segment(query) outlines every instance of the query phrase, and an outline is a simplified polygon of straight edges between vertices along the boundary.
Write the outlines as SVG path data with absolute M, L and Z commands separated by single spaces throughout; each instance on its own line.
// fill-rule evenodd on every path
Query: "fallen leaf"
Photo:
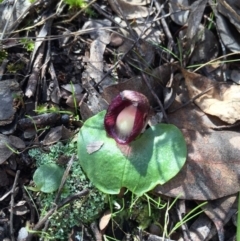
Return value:
M 43 141 L 43 145 L 50 145 L 57 142 L 62 139 L 65 140 L 66 140 L 72 137 L 73 135 L 73 133 L 64 126 L 62 125 L 51 129 L 45 137 Z
M 14 30 L 18 25 L 21 21 L 20 20 L 24 13 L 28 9 L 32 2 L 24 0 L 20 0 L 13 4 L 10 3 L 10 1 L 1 1 L 0 8 L 0 17 L 1 15 L 0 21 L 0 32 L 3 33 L 3 30 L 6 26 L 5 33 L 5 34 L 9 35 L 10 33 L 14 31 Z M 15 6 L 13 9 L 13 5 Z M 3 37 L 6 38 L 6 36 Z M 7 23 L 8 21 L 8 25 Z
M 103 55 L 107 44 L 109 44 L 110 40 L 110 32 L 105 29 L 101 29 L 104 28 L 110 28 L 111 26 L 111 21 L 110 21 L 106 19 L 105 20 L 101 20 L 95 21 L 92 20 L 85 23 L 82 29 L 91 28 L 95 28 L 98 30 L 91 32 L 91 37 L 93 40 L 90 47 L 90 57 L 89 61 L 85 74 L 95 81 L 97 83 L 101 81 L 104 75 L 103 70 L 104 66 Z M 106 78 L 104 82 L 105 84 L 106 80 Z
M 235 69 L 233 70 L 229 70 L 229 73 L 231 77 L 230 77 L 232 81 L 236 82 L 235 83 L 239 85 L 240 83 L 240 71 Z
M 198 216 L 197 220 L 194 221 L 189 230 L 189 235 L 190 240 L 199 241 L 208 240 L 207 238 L 209 234 L 214 227 L 213 222 L 203 213 Z M 182 238 L 181 238 L 177 241 L 186 241 Z
M 86 146 L 87 152 L 89 154 L 91 154 L 97 151 L 103 146 L 104 142 L 102 141 L 98 141 L 90 143 Z
M 192 53 L 190 59 L 190 65 L 198 64 L 207 62 L 208 61 L 217 57 L 219 52 L 219 49 L 218 44 L 219 46 L 218 40 L 212 31 L 211 31 L 204 26 L 203 25 L 199 25 L 196 33 L 194 38 L 190 40 L 186 43 L 185 49 L 191 49 Z M 207 70 L 213 66 L 206 66 Z
M 223 121 L 216 117 L 204 114 L 197 106 L 192 103 L 172 113 L 168 113 L 169 121 L 181 129 L 187 143 L 188 155 L 187 160 L 184 166 L 178 174 L 168 182 L 162 185 L 158 185 L 155 189 L 156 193 L 161 193 L 168 196 L 177 197 L 180 193 L 182 199 L 207 200 L 211 200 L 230 195 L 239 192 L 240 186 L 240 137 L 238 132 L 227 130 L 214 130 L 214 128 L 223 125 Z M 186 87 L 181 85 L 181 92 L 177 92 L 179 93 L 177 98 L 169 110 L 170 111 L 180 107 L 189 100 Z
M 118 15 L 119 17 L 123 17 L 121 13 L 122 11 L 127 20 L 128 19 L 141 18 L 142 18 L 146 17 L 154 12 L 146 7 L 145 7 L 137 5 L 133 5 L 123 0 L 117 0 L 117 4 L 112 0 L 108 0 L 109 3 L 113 11 L 115 11 Z M 121 10 L 120 11 L 117 5 L 119 5 L 119 6 Z
M 240 50 L 240 46 L 239 42 L 240 34 L 233 26 L 226 17 L 224 17 L 218 10 L 217 12 L 216 6 L 212 6 L 214 5 L 210 6 L 212 7 L 214 14 L 216 17 L 216 26 L 219 31 L 218 31 L 222 41 L 223 41 L 224 45 L 233 52 L 239 52 Z M 223 10 L 226 11 L 226 8 Z M 220 1 L 224 2 L 222 0 Z
M 177 0 L 179 1 L 174 0 L 170 0 L 169 2 L 169 6 L 170 10 L 172 13 L 170 16 L 172 20 L 176 23 L 181 26 L 185 24 L 187 24 L 186 23 L 188 19 L 190 7 L 189 2 L 188 0 Z M 179 11 L 181 7 L 182 7 L 181 11 Z
M 1 101 L 0 110 L 0 126 L 3 126 L 9 124 L 13 121 L 16 110 L 14 107 L 13 103 L 14 97 L 20 97 L 22 96 L 22 92 L 17 81 L 13 79 L 8 80 L 0 81 L 0 103 Z
M 26 201 L 20 201 L 16 204 L 15 205 L 12 210 L 15 215 L 20 216 L 24 215 L 29 212 L 29 210 L 26 204 Z M 10 208 L 9 211 L 11 212 Z
M 108 212 L 107 210 L 101 218 L 99 223 L 99 227 L 100 231 L 104 230 L 107 226 L 108 225 L 110 220 L 111 220 L 111 215 L 112 215 L 110 210 L 108 210 Z
M 75 108 L 79 104 L 83 97 L 83 95 L 76 95 L 72 96 L 74 95 L 69 95 L 69 96 L 66 101 L 66 104 L 70 107 Z
M 83 90 L 81 86 L 79 85 L 81 84 L 68 84 L 64 85 L 61 85 L 61 88 L 71 93 L 74 93 L 74 95 L 79 95 L 81 94 Z
M 225 240 L 224 235 L 224 231 L 223 227 L 230 219 L 237 210 L 235 210 L 237 209 L 232 207 L 235 202 L 237 198 L 237 194 L 236 194 L 229 196 L 210 201 L 205 205 L 203 207 L 205 214 L 201 214 L 194 222 L 190 227 L 189 229 L 189 233 L 191 240 L 197 241 L 208 240 L 212 240 L 212 239 L 218 232 L 218 239 L 219 241 L 223 241 Z M 183 239 L 178 240 L 183 241 Z M 213 224 L 214 222 L 215 226 Z
M 4 163 L 13 153 L 14 152 L 10 149 L 12 148 L 14 149 L 11 144 L 11 142 L 9 138 L 7 136 L 0 134 L 0 154 L 1 152 L 0 159 L 0 164 Z
M 202 111 L 208 114 L 216 116 L 222 120 L 230 124 L 234 124 L 236 121 L 240 120 L 240 104 L 239 106 L 240 98 L 240 86 L 236 85 L 232 85 L 224 83 L 215 82 L 201 75 L 187 71 L 182 68 L 182 72 L 189 92 L 189 97 L 193 98 L 197 95 L 205 91 L 212 86 L 212 89 L 194 100 L 194 103 L 197 104 Z
M 110 43 L 108 43 L 112 46 L 117 47 L 121 45 L 122 45 L 123 41 L 124 41 L 122 36 L 117 33 L 113 32 L 112 34 L 111 32 L 110 39 Z
M 10 134 L 9 139 L 11 142 L 11 143 L 15 148 L 20 149 L 24 149 L 26 146 L 23 140 L 22 140 L 18 137 L 11 135 Z
M 199 34 L 197 34 L 198 32 L 199 26 L 201 22 L 205 7 L 208 1 L 206 0 L 202 0 L 200 1 L 195 1 L 191 6 L 191 11 L 188 19 L 187 38 L 186 49 L 193 51 L 195 45 L 195 41 L 199 38 Z
M 224 226 L 232 217 L 237 211 L 237 208 L 232 208 L 234 203 L 237 199 L 237 194 L 232 194 L 234 195 L 224 197 L 210 202 L 205 206 L 204 207 L 204 211 L 207 216 L 212 220 L 215 225 L 218 235 L 219 241 L 223 241 L 225 240 L 224 235 Z
M 240 31 L 239 13 L 239 1 L 237 0 L 218 0 L 217 9 L 220 13 L 227 17 L 230 21 L 236 28 L 238 31 L 239 33 Z
M 136 5 L 134 6 L 139 5 L 146 5 L 150 3 L 150 0 L 128 0 L 127 2 L 132 5 Z

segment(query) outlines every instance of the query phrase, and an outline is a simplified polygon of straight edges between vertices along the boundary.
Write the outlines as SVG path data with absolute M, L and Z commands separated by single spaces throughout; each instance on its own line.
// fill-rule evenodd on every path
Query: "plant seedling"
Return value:
M 33 178 L 34 181 L 38 190 L 40 190 L 45 193 L 51 193 L 55 191 L 59 188 L 63 174 L 64 170 L 62 168 L 55 164 L 47 164 L 40 166 L 35 172 Z
M 78 155 L 80 163 L 87 176 L 95 186 L 103 192 L 110 194 L 119 194 L 121 187 L 126 187 L 135 194 L 140 196 L 154 188 L 158 184 L 163 184 L 168 181 L 180 171 L 186 160 L 187 150 L 185 141 L 181 132 L 176 126 L 169 124 L 158 124 L 149 128 L 141 134 L 142 128 L 148 117 L 149 108 L 147 108 L 147 103 L 145 99 L 143 100 L 142 94 L 131 91 L 124 91 L 114 99 L 110 105 L 107 113 L 103 111 L 92 117 L 85 122 L 79 133 L 78 140 Z M 119 133 L 119 127 L 116 123 L 119 115 L 123 116 L 124 109 L 135 117 L 134 124 L 131 116 L 130 119 L 130 127 L 126 125 L 128 129 L 125 133 Z M 90 153 L 89 146 L 95 146 L 95 143 L 102 143 Z M 137 110 L 129 111 L 129 106 L 135 106 Z

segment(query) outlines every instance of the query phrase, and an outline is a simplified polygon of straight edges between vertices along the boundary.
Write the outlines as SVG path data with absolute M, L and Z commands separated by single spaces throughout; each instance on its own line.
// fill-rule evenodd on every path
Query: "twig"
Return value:
M 90 226 L 93 233 L 96 241 L 102 241 L 102 235 L 99 230 L 97 225 L 96 222 L 92 222 Z
M 11 19 L 11 17 L 9 17 L 7 20 L 7 21 L 4 27 L 3 31 L 1 35 L 0 40 L 3 40 L 3 38 L 5 34 L 7 28 Z M 13 13 L 16 6 L 18 0 L 15 0 L 13 6 L 12 5 L 12 10 L 10 16 L 14 16 L 13 15 Z
M 87 93 L 85 93 L 82 97 L 80 101 L 78 106 L 81 107 L 81 106 L 83 102 L 86 98 L 87 97 Z
M 216 30 L 218 37 L 218 39 L 220 43 L 220 45 L 222 49 L 222 54 L 224 57 L 225 55 L 224 60 L 226 60 L 226 49 L 224 44 L 223 43 L 222 38 L 220 34 L 220 33 L 222 30 L 218 28 L 218 25 L 213 22 L 213 24 L 214 24 L 217 31 Z M 222 63 L 221 66 L 222 67 L 221 70 L 222 78 L 225 83 L 227 80 L 226 71 L 226 67 L 227 69 L 226 63 Z M 210 4 L 211 4 L 211 5 L 213 12 L 217 19 L 218 17 L 219 19 L 219 13 L 214 5 L 213 1 L 212 0 L 208 3 Z
M 7 191 L 0 199 L 0 203 L 1 202 L 11 194 L 12 190 Z M 18 187 L 14 190 L 17 192 L 18 191 Z
M 47 100 L 49 101 L 50 100 L 55 103 L 58 104 L 59 104 L 60 98 L 60 89 L 58 80 L 56 74 L 54 66 L 52 62 L 50 62 L 49 68 L 49 72 L 51 76 L 51 78 L 53 81 L 53 89 L 51 93 L 49 94 L 48 98 L 51 98 Z
M 58 190 L 57 194 L 54 201 L 56 203 L 58 203 L 62 190 L 65 184 L 67 178 L 69 174 L 69 172 L 72 166 L 73 162 L 75 159 L 76 158 L 75 155 L 72 155 L 70 160 L 69 161 L 66 169 L 64 173 L 59 187 Z
M 85 6 L 80 9 L 82 10 L 79 11 L 69 19 L 67 20 L 62 21 L 62 23 L 70 23 L 71 22 L 78 16 L 83 12 L 85 12 L 83 11 L 87 9 L 85 8 L 87 8 L 95 2 L 97 1 L 95 0 L 93 0 Z
M 128 27 L 131 34 L 132 38 L 136 38 L 133 44 L 122 56 L 107 72 L 102 78 L 94 87 L 98 87 L 103 80 L 112 72 L 123 59 L 127 56 L 138 43 L 140 39 L 144 33 L 144 31 L 143 30 L 142 34 L 138 37 L 137 38 L 135 33 L 128 22 L 120 6 L 116 0 L 114 2 L 118 9 L 125 21 Z
M 72 155 L 72 156 L 63 175 L 59 188 L 54 201 L 53 210 L 56 206 L 57 207 L 58 202 L 63 188 L 67 178 L 73 162 L 75 158 L 75 155 Z M 43 231 L 46 231 L 48 228 L 49 224 L 49 220 L 48 219 L 45 223 Z
M 178 217 L 180 222 L 182 222 L 181 229 L 182 229 L 183 235 L 185 241 L 190 241 L 189 236 L 189 230 L 187 224 L 183 222 L 182 221 L 182 215 L 186 214 L 186 209 L 185 200 L 183 200 L 179 199 L 176 204 L 177 204 L 177 209 L 176 207 Z
M 128 49 L 116 63 L 112 66 L 102 78 L 98 83 L 94 86 L 95 88 L 99 86 L 104 79 L 112 72 L 123 59 L 127 56 L 130 51 L 134 48 L 138 41 L 138 38 L 135 42 L 134 40 L 133 46 L 132 44 L 131 48 Z
M 12 25 L 11 28 L 11 30 L 7 33 L 8 35 L 12 33 L 13 31 L 23 19 L 26 15 L 32 8 L 36 7 L 37 4 L 45 1 L 43 0 L 37 0 L 29 6 L 18 18 Z M 4 29 L 0 37 L 0 41 L 5 39 L 3 39 L 3 38 L 6 32 L 7 26 L 8 26 L 11 19 L 11 16 L 7 21 L 4 27 Z M 13 14 L 14 9 L 17 2 L 17 0 L 15 0 L 12 8 L 12 14 L 9 15 L 12 16 Z M 7 37 L 6 39 L 8 39 Z
M 35 204 L 34 203 L 33 198 L 31 201 L 28 195 L 26 190 L 25 190 L 24 186 L 21 186 L 21 188 L 23 195 L 24 201 L 25 199 L 30 209 L 30 224 L 33 224 L 36 216 L 37 209 Z M 33 202 L 33 206 L 32 204 Z
M 160 107 L 161 111 L 166 122 L 167 123 L 169 123 L 169 121 L 163 106 L 160 100 L 153 90 L 145 74 L 143 73 L 141 73 L 143 79 L 146 84 L 151 92 L 152 96 L 153 95 L 157 102 Z
M 122 27 L 124 27 L 120 25 L 122 24 L 120 24 L 116 21 L 115 20 L 115 19 L 110 16 L 102 10 L 100 6 L 96 3 L 95 2 L 92 6 L 98 13 L 102 15 L 109 20 L 115 24 L 120 27 Z
M 165 33 L 168 39 L 168 44 L 167 48 L 170 50 L 172 50 L 172 46 L 174 42 L 173 39 L 172 35 L 170 31 L 167 23 L 166 22 L 165 18 L 161 18 L 160 20 Z M 154 0 L 154 4 L 155 4 L 157 10 L 163 14 L 161 15 L 166 15 L 165 11 L 162 8 L 157 0 Z M 170 53 L 167 54 L 170 55 Z
M 13 224 L 13 211 L 14 203 L 15 189 L 19 178 L 20 172 L 20 171 L 19 169 L 16 173 L 15 179 L 14 182 L 12 189 L 11 197 L 10 206 L 10 229 L 11 241 L 15 241 L 14 231 Z
M 74 195 L 75 198 L 73 199 L 74 198 L 68 199 L 70 198 L 64 199 L 57 207 L 57 205 L 48 211 L 46 215 L 41 219 L 38 222 L 34 227 L 32 230 L 33 232 L 28 234 L 27 241 L 31 241 L 32 237 L 34 236 L 34 232 L 39 230 L 51 216 L 56 211 L 60 208 L 62 207 L 71 201 L 76 200 L 74 199 L 79 198 L 88 195 L 89 191 L 90 190 L 86 189 Z
M 38 230 L 44 225 L 44 230 L 47 230 L 48 228 L 49 222 L 47 222 L 50 216 L 56 211 L 60 208 L 67 204 L 67 203 L 71 202 L 76 199 L 83 196 L 86 196 L 89 192 L 87 189 L 81 192 L 71 196 L 65 199 L 59 204 L 57 204 L 59 200 L 60 196 L 61 193 L 67 178 L 73 162 L 75 158 L 75 155 L 72 155 L 72 156 L 63 175 L 63 177 L 56 196 L 54 202 L 55 203 L 53 206 L 45 216 L 34 226 L 33 231 L 37 231 Z M 30 233 L 27 239 L 27 241 L 30 241 L 33 235 L 34 234 Z

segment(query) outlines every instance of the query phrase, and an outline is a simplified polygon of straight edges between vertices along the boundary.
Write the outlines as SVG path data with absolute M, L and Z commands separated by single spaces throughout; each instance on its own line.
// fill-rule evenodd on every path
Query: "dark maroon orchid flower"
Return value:
M 110 137 L 114 138 L 117 143 L 122 144 L 127 144 L 134 140 L 146 127 L 149 115 L 150 107 L 148 100 L 144 95 L 138 92 L 129 90 L 125 90 L 115 97 L 112 101 L 108 108 L 104 121 L 104 125 L 107 133 Z

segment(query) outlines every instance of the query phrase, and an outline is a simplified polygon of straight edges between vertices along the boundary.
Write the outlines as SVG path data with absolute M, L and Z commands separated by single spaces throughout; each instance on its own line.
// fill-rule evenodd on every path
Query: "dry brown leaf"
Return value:
M 240 50 L 240 45 L 239 41 L 238 41 L 240 37 L 240 33 L 235 29 L 228 19 L 219 12 L 216 8 L 216 6 L 212 5 L 212 7 L 214 14 L 216 17 L 216 26 L 219 31 L 218 31 L 222 41 L 225 46 L 233 52 L 239 52 Z M 224 2 L 226 1 L 224 0 L 218 0 L 218 2 L 217 6 L 220 7 L 219 1 Z M 226 12 L 226 8 L 222 10 L 225 12 Z
M 74 93 L 74 95 L 80 95 L 83 91 L 82 86 L 81 88 L 80 84 L 67 84 L 65 85 L 61 85 L 61 88 L 71 93 Z
M 103 71 L 104 67 L 103 55 L 107 44 L 109 44 L 110 40 L 110 34 L 107 30 L 102 28 L 110 28 L 111 26 L 111 21 L 110 21 L 106 19 L 102 20 L 97 20 L 99 21 L 90 20 L 85 23 L 82 29 L 92 28 L 96 28 L 97 30 L 92 32 L 90 36 L 93 40 L 90 46 L 90 55 L 89 62 L 86 69 L 85 74 L 92 79 L 97 83 L 99 83 L 102 79 L 104 75 Z M 106 81 L 105 79 L 104 84 Z
M 240 29 L 239 14 L 240 14 L 239 7 L 239 0 L 218 0 L 217 9 L 220 13 L 227 17 L 230 21 L 236 28 L 240 33 Z
M 134 6 L 139 5 L 146 5 L 150 3 L 152 1 L 148 0 L 128 0 L 127 2 L 132 5 L 136 5 Z
M 216 227 L 219 239 L 219 241 L 224 241 L 224 226 L 231 218 L 236 212 L 238 208 L 233 208 L 233 204 L 236 202 L 237 198 L 237 194 L 232 195 L 215 200 L 214 200 L 210 202 L 205 206 L 204 207 L 204 211 L 208 217 L 212 220 Z
M 50 145 L 57 142 L 62 139 L 65 140 L 66 140 L 73 136 L 73 133 L 64 126 L 62 125 L 51 129 L 45 137 L 43 141 L 43 145 Z
M 224 83 L 215 82 L 201 75 L 187 71 L 182 68 L 182 72 L 185 78 L 185 80 L 189 93 L 189 97 L 193 98 L 197 95 L 205 91 L 212 86 L 213 88 L 209 91 L 198 98 L 194 100 L 194 103 L 199 106 L 202 111 L 208 114 L 216 116 L 222 120 L 230 124 L 233 124 L 240 119 L 240 86 L 235 85 L 231 85 Z
M 91 154 L 97 151 L 103 146 L 104 142 L 102 141 L 95 141 L 97 142 L 89 143 L 87 146 L 87 153 L 90 154 Z
M 109 210 L 104 213 L 104 214 L 101 218 L 99 223 L 99 227 L 100 231 L 104 230 L 107 226 L 111 218 L 111 211 Z
M 5 39 L 7 35 L 11 35 L 9 34 L 13 32 L 13 30 L 22 22 L 20 21 L 28 9 L 30 7 L 31 3 L 30 1 L 20 0 L 12 3 L 9 3 L 13 1 L 1 1 L 0 6 L 0 30 L 1 34 L 2 34 L 5 27 L 6 27 L 5 32 L 6 36 L 4 36 Z M 7 24 L 8 21 L 8 26 Z
M 195 43 L 196 39 L 200 38 L 196 35 L 200 35 L 196 33 L 198 33 L 199 25 L 201 22 L 202 17 L 205 9 L 205 7 L 208 1 L 206 0 L 202 0 L 200 1 L 195 1 L 191 6 L 191 11 L 188 19 L 187 38 L 186 49 L 190 49 L 192 53 L 193 49 L 194 51 Z
M 0 159 L 0 164 L 4 163 L 13 153 L 13 151 L 15 148 L 12 144 L 10 139 L 7 136 L 0 134 L 0 154 L 1 152 Z
M 26 146 L 24 141 L 18 137 L 11 135 L 10 134 L 9 139 L 11 142 L 11 143 L 15 148 L 20 149 L 24 149 Z
M 22 92 L 20 89 L 19 83 L 14 79 L 10 79 L 8 80 L 0 81 L 0 104 L 1 102 L 0 109 L 0 126 L 3 126 L 12 123 L 16 110 L 16 108 L 14 108 L 14 97 L 20 97 L 22 96 Z
M 191 240 L 198 241 L 207 240 L 211 240 L 218 232 L 219 241 L 223 241 L 225 240 L 224 235 L 224 231 L 223 227 L 237 210 L 235 210 L 237 209 L 232 207 L 237 197 L 237 194 L 225 197 L 216 200 L 210 201 L 205 205 L 203 207 L 205 214 L 201 214 L 197 219 L 190 227 L 189 231 L 189 235 L 191 238 Z M 181 239 L 177 241 L 183 241 L 183 239 Z M 215 226 L 213 224 L 214 222 Z
M 120 16 L 118 17 L 122 17 L 122 16 L 121 12 L 123 13 L 127 20 L 128 19 L 143 18 L 148 16 L 148 15 L 152 14 L 153 11 L 151 11 L 146 7 L 141 6 L 137 5 L 133 5 L 123 0 L 117 0 L 117 2 L 119 6 L 121 9 L 121 10 L 120 12 L 119 9 L 117 5 L 114 0 L 108 0 L 109 3 L 113 11 L 114 11 Z
M 227 130 L 216 131 L 213 129 L 224 124 L 219 118 L 205 114 L 195 105 L 192 103 L 174 112 L 167 115 L 170 123 L 174 124 L 181 129 L 187 143 L 188 154 L 186 163 L 180 172 L 175 177 L 165 184 L 157 186 L 155 190 L 157 192 L 168 196 L 175 197 L 182 193 L 181 198 L 185 199 L 206 200 L 212 200 L 239 192 L 240 186 L 240 137 L 238 132 Z M 174 104 L 170 107 L 170 111 L 182 106 L 183 103 L 186 103 L 189 98 L 187 92 L 186 87 L 181 86 L 182 92 L 178 92 L 179 94 Z
M 170 16 L 173 21 L 179 25 L 185 25 L 188 19 L 190 7 L 189 2 L 188 0 L 177 0 L 179 1 L 174 0 L 170 0 L 168 4 L 169 4 L 170 11 L 173 13 Z M 180 10 L 182 11 L 179 11 Z
M 15 215 L 20 216 L 24 215 L 29 212 L 29 210 L 26 204 L 26 201 L 20 201 L 16 204 L 15 204 L 12 210 Z M 11 212 L 11 209 L 8 210 Z

